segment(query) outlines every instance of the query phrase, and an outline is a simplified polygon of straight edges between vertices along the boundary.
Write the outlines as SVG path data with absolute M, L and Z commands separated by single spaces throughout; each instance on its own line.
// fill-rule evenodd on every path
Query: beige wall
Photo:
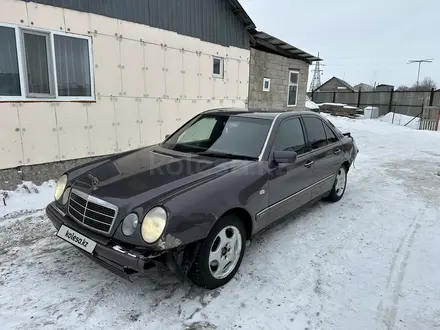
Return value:
M 16 0 L 0 0 L 0 22 L 33 28 L 41 28 L 90 36 L 92 40 L 96 102 L 87 103 L 75 102 L 0 102 L 0 169 L 114 153 L 157 143 L 191 117 L 204 110 L 217 107 L 245 107 L 248 96 L 249 64 L 250 50 L 221 46 L 147 26 L 91 14 Z M 225 57 L 225 79 L 212 79 L 212 55 Z

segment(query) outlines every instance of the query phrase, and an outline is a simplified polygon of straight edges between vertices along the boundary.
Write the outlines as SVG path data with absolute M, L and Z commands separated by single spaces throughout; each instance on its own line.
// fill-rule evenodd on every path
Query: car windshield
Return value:
M 257 159 L 261 152 L 272 122 L 271 120 L 245 117 L 227 114 L 205 114 L 197 117 L 188 123 L 168 138 L 161 146 L 165 148 L 177 151 L 212 156 L 231 158 Z

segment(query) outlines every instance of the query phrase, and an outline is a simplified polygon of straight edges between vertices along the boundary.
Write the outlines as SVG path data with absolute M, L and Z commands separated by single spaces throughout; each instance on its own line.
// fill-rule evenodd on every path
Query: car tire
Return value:
M 194 284 L 207 289 L 214 289 L 224 285 L 232 279 L 238 270 L 245 252 L 246 240 L 246 231 L 243 223 L 240 218 L 233 214 L 229 214 L 224 216 L 214 225 L 206 239 L 202 243 L 194 262 L 188 273 L 188 277 Z
M 343 196 L 345 192 L 347 181 L 347 167 L 344 163 L 340 168 L 336 174 L 335 180 L 331 191 L 329 195 L 326 199 L 331 202 L 336 202 L 340 200 Z

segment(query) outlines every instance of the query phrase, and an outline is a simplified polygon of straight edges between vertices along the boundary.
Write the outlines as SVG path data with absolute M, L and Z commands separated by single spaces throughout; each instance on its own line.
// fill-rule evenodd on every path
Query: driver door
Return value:
M 302 123 L 300 117 L 286 118 L 280 125 L 277 132 L 272 150 L 281 151 L 295 151 L 297 154 L 297 159 L 295 163 L 289 164 L 277 164 L 271 161 L 269 168 L 269 209 L 268 224 L 279 219 L 295 210 L 310 201 L 311 194 L 308 188 L 312 183 L 313 179 L 313 168 L 314 164 L 307 146 Z

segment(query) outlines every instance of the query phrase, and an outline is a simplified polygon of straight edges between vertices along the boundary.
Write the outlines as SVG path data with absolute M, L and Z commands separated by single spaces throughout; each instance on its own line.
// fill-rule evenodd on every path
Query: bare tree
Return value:
M 411 90 L 430 91 L 429 90 L 438 88 L 436 83 L 433 79 L 429 77 L 425 77 L 419 84 L 420 85 L 414 84 L 411 88 Z
M 396 90 L 397 91 L 409 91 L 410 89 L 410 87 L 404 85 L 400 85 Z

